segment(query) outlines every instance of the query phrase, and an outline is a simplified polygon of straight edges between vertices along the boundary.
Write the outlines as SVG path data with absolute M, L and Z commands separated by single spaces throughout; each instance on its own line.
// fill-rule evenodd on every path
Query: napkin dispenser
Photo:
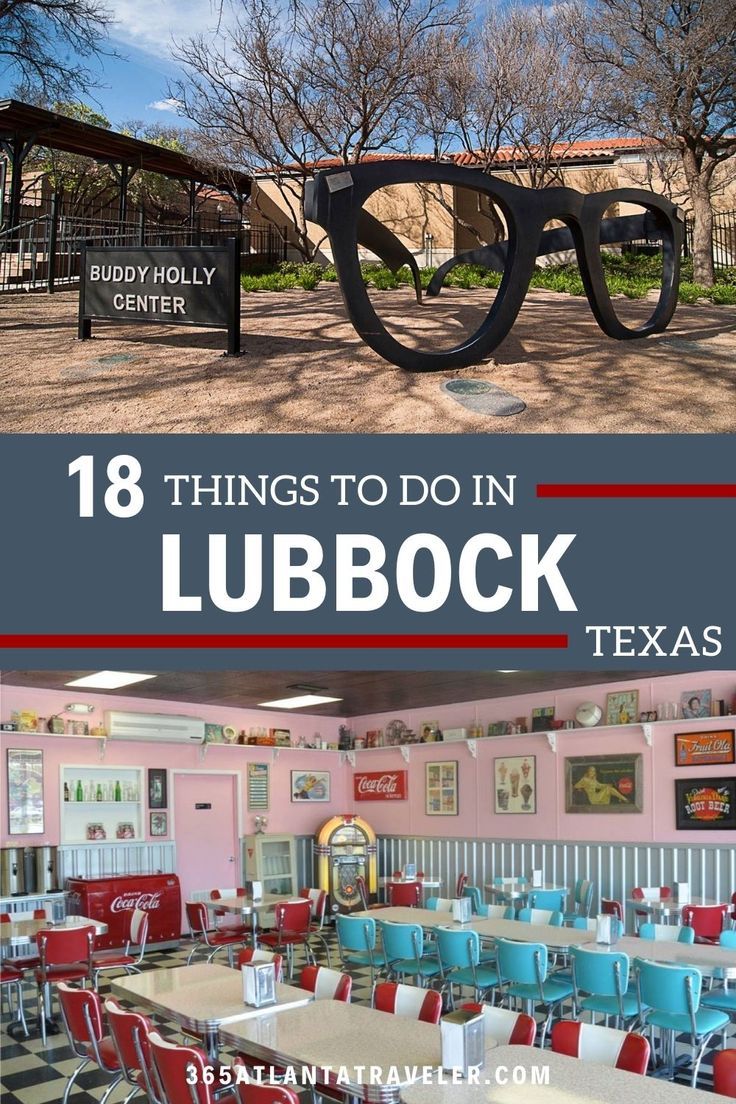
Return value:
M 531 883 L 533 888 L 541 888 L 543 884 L 543 870 L 533 870 L 532 873 Z
M 403 872 L 403 876 L 405 880 L 412 881 L 416 879 L 417 870 L 416 863 L 407 863 L 404 867 Z
M 261 881 L 251 881 L 251 894 L 253 901 L 260 901 L 263 896 L 263 886 Z
M 596 943 L 607 945 L 612 945 L 616 943 L 619 937 L 620 931 L 620 923 L 616 917 L 610 914 L 599 914 L 596 919 Z
M 686 882 L 684 883 L 676 883 L 677 902 L 680 904 L 690 904 L 690 884 Z
M 472 903 L 469 897 L 457 898 L 452 900 L 452 917 L 455 922 L 466 923 L 470 921 L 472 917 Z
M 458 1070 L 466 1077 L 471 1068 L 482 1068 L 484 1062 L 485 1038 L 483 1013 L 461 1010 L 457 1010 L 446 1015 L 440 1020 L 441 1034 L 441 1058 L 442 1068 L 447 1071 Z
M 252 1007 L 258 1008 L 276 1003 L 276 984 L 275 967 L 272 962 L 244 964 L 241 968 L 243 981 L 243 995 L 244 1003 Z

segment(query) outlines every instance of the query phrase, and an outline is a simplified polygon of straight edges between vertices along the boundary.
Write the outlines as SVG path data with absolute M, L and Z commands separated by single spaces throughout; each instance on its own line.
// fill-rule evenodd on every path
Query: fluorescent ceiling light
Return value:
M 496 672 L 498 673 L 504 674 L 511 673 L 518 673 L 518 669 L 514 669 L 516 670 L 500 670 Z
M 157 677 L 156 675 L 104 670 L 66 683 L 67 686 L 103 689 L 117 689 Z
M 342 701 L 343 698 L 313 694 L 303 694 L 282 699 L 262 703 L 258 703 L 260 707 L 288 709 L 295 709 Z

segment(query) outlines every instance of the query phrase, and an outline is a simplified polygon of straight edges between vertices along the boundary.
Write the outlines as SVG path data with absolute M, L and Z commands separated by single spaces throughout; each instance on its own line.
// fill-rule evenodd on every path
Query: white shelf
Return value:
M 64 806 L 69 808 L 76 807 L 80 807 L 91 808 L 104 806 L 141 805 L 140 799 L 124 799 L 119 801 L 101 800 L 103 801 L 67 801 L 63 802 Z

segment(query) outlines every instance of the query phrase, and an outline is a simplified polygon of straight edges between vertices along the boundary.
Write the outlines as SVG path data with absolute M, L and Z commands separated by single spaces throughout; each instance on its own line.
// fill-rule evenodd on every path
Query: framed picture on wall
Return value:
M 307 772 L 296 770 L 291 770 L 291 801 L 329 802 L 330 798 L 330 771 L 313 771 Z
M 691 767 L 701 765 L 730 764 L 736 763 L 736 745 L 734 737 L 734 730 L 719 730 L 705 732 L 679 733 L 675 735 L 675 765 L 679 767 Z
M 269 764 L 265 762 L 250 762 L 247 766 L 247 807 L 249 811 L 269 811 Z
M 688 719 L 711 717 L 711 711 L 712 697 L 710 689 L 702 689 L 696 690 L 685 691 L 681 693 L 680 702 L 681 710 L 683 718 Z
M 643 756 L 637 753 L 574 757 L 565 759 L 565 812 L 570 813 L 604 814 L 641 813 L 643 805 Z
M 458 815 L 458 761 L 440 761 L 425 763 L 425 814 L 430 816 Z
M 732 776 L 726 777 L 679 779 L 675 780 L 676 828 L 680 830 L 713 830 L 736 829 L 736 778 Z
M 639 719 L 639 690 L 634 690 L 607 693 L 605 725 L 629 724 Z
M 39 750 L 14 749 L 8 748 L 7 756 L 8 831 L 10 835 L 43 834 L 44 828 L 43 752 Z
M 148 779 L 148 800 L 149 808 L 154 809 L 164 809 L 168 807 L 167 790 L 167 772 L 165 768 L 149 768 L 147 777 Z
M 152 811 L 149 813 L 150 821 L 150 833 L 151 837 L 162 837 L 168 835 L 168 815 L 166 811 Z
M 536 814 L 536 756 L 529 756 L 510 756 L 494 759 L 494 790 L 495 812 L 499 814 Z

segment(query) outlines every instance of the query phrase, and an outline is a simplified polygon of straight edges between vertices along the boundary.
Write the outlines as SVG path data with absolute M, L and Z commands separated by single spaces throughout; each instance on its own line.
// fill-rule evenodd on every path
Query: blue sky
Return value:
M 166 105 L 168 79 L 176 76 L 177 68 L 171 57 L 172 38 L 183 39 L 214 27 L 217 22 L 218 9 L 207 0 L 108 0 L 115 21 L 110 31 L 110 44 L 121 57 L 115 58 L 102 58 L 92 66 L 99 75 L 99 86 L 86 99 L 91 105 L 105 114 L 115 126 L 125 120 L 137 119 L 182 125 L 182 121 L 170 110 L 162 110 Z M 0 97 L 10 94 L 13 82 L 11 73 L 0 73 Z

